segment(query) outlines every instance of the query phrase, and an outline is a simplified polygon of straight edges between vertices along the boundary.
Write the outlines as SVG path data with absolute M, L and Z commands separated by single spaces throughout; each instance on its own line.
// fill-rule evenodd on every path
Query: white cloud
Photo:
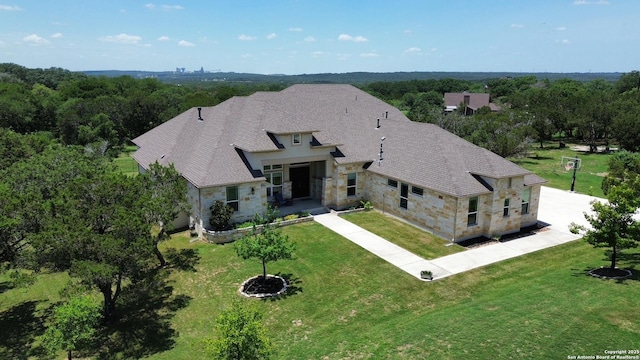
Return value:
M 402 32 L 409 35 L 410 35 L 414 32 L 413 31 L 409 29 L 407 29 Z
M 554 30 L 559 31 L 565 31 L 566 29 L 566 27 L 558 27 Z
M 50 36 L 50 38 L 56 39 L 64 37 L 63 36 L 63 34 L 58 32 L 59 33 L 55 33 Z
M 274 33 L 269 33 L 271 34 L 268 34 L 266 38 L 270 40 L 275 38 L 278 36 Z
M 565 44 L 565 45 L 570 44 L 570 41 L 568 39 L 565 39 L 561 40 L 556 40 L 556 43 Z
M 156 7 L 155 4 L 151 3 L 148 3 L 144 5 L 144 7 L 150 9 L 154 9 Z
M 241 58 L 252 58 L 253 56 L 251 54 L 247 53 L 243 54 L 242 53 Z
M 368 53 L 362 53 L 361 52 L 360 57 L 376 57 L 380 56 L 376 53 L 372 52 Z
M 421 48 L 417 47 L 412 47 L 408 49 L 407 49 L 402 53 L 407 54 L 412 54 L 419 53 L 421 52 Z
M 518 24 L 515 23 L 511 24 L 511 27 L 514 28 L 524 28 L 525 26 L 521 24 Z
M 5 11 L 18 11 L 22 10 L 19 6 L 15 5 L 4 5 L 0 4 L 0 10 Z
M 238 36 L 238 39 L 242 41 L 251 41 L 256 39 L 258 37 L 254 36 L 250 36 L 245 34 L 242 34 Z
M 29 43 L 40 45 L 49 43 L 49 41 L 41 37 L 36 34 L 30 34 L 32 35 L 25 36 L 22 40 Z
M 180 40 L 178 43 L 178 46 L 185 47 L 194 47 L 195 45 L 195 44 L 184 40 Z
M 123 33 L 122 34 L 116 35 L 102 36 L 104 37 L 99 38 L 99 40 L 105 42 L 109 42 L 125 44 L 137 44 L 143 39 L 139 36 L 135 35 L 130 35 Z
M 185 8 L 179 5 L 163 5 L 161 6 L 163 10 L 168 10 L 166 11 L 173 10 L 182 10 Z
M 158 41 L 168 41 L 171 39 L 167 36 L 161 36 L 156 39 Z
M 311 53 L 312 57 L 315 57 L 316 58 L 324 55 L 324 52 L 320 51 L 315 51 Z
M 304 29 L 297 27 L 293 27 L 295 28 L 289 28 L 288 30 L 292 32 L 302 32 L 303 30 Z
M 609 5 L 611 4 L 610 1 L 606 0 L 589 1 L 585 0 L 576 0 L 572 3 L 575 5 L 588 5 L 592 4 L 599 5 Z
M 309 36 L 305 38 L 304 41 L 307 42 L 315 42 L 316 40 L 313 36 Z
M 364 37 L 359 35 L 354 37 L 350 35 L 346 34 L 341 34 L 338 36 L 338 40 L 343 41 L 365 42 L 369 41 L 368 40 L 368 39 Z

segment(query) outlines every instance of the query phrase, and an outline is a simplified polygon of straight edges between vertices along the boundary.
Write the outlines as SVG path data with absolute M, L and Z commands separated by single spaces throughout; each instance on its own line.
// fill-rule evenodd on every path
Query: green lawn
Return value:
M 276 359 L 400 359 L 439 358 L 510 359 L 514 357 L 532 359 L 566 359 L 568 355 L 601 355 L 605 349 L 636 349 L 640 347 L 640 314 L 637 310 L 640 287 L 640 273 L 634 272 L 635 278 L 621 282 L 599 280 L 585 275 L 585 269 L 606 265 L 602 251 L 578 241 L 513 259 L 430 283 L 421 282 L 318 224 L 312 222 L 282 228 L 297 244 L 296 259 L 268 264 L 268 272 L 282 274 L 292 282 L 292 290 L 285 298 L 264 301 L 253 300 L 265 313 L 265 323 L 277 348 Z M 133 357 L 128 349 L 143 348 L 137 355 L 152 359 L 190 359 L 207 357 L 203 341 L 213 335 L 214 319 L 237 295 L 241 281 L 262 271 L 259 262 L 239 260 L 231 246 L 190 243 L 183 233 L 162 245 L 195 250 L 201 258 L 194 271 L 173 271 L 160 302 L 159 319 L 139 324 L 125 315 L 121 327 L 130 331 L 115 340 L 109 358 Z M 13 289 L 0 277 L 0 329 L 5 333 L 0 342 L 0 358 L 25 358 L 35 336 L 43 331 L 42 321 L 51 302 L 56 300 L 64 275 L 42 275 L 37 285 L 27 289 Z M 640 262 L 640 251 L 625 256 L 620 267 L 636 267 Z M 150 341 L 149 336 L 162 338 L 164 347 Z M 143 329 L 161 329 L 148 336 Z
M 565 149 L 559 149 L 557 142 L 547 142 L 544 149 L 540 149 L 538 144 L 531 149 L 527 158 L 511 158 L 510 160 L 526 169 L 534 172 L 548 181 L 545 186 L 566 190 L 570 190 L 573 172 L 560 166 L 562 156 L 579 157 L 582 162 L 582 168 L 578 170 L 576 176 L 575 191 L 581 193 L 604 198 L 605 196 L 602 191 L 601 185 L 604 174 L 608 171 L 608 163 L 609 159 L 612 155 L 603 153 L 591 154 L 584 152 L 577 152 L 570 149 L 571 145 L 569 143 Z
M 126 146 L 124 152 L 119 155 L 118 158 L 113 159 L 113 161 L 119 171 L 125 174 L 130 175 L 138 175 L 138 165 L 132 157 L 133 152 L 135 152 L 137 148 L 136 146 Z
M 429 233 L 411 225 L 405 223 L 397 219 L 380 213 L 376 211 L 367 211 L 365 212 L 354 212 L 340 215 L 345 219 L 411 252 L 426 259 L 433 259 L 466 250 L 461 246 Z

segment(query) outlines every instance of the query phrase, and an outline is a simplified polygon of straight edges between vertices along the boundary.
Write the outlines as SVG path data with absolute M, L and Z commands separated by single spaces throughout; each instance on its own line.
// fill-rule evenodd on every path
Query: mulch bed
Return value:
M 523 228 L 518 232 L 506 235 L 501 236 L 498 240 L 482 236 L 462 241 L 457 243 L 457 244 L 469 249 L 490 245 L 500 243 L 506 242 L 523 237 L 530 236 L 543 231 L 547 231 L 548 229 L 546 224 L 539 223 L 525 228 Z
M 609 267 L 601 267 L 603 268 L 594 269 L 589 271 L 589 275 L 600 278 L 605 279 L 622 279 L 627 278 L 632 276 L 632 272 L 629 270 L 616 268 L 612 269 Z
M 285 280 L 279 276 L 267 275 L 267 277 L 258 276 L 251 278 L 244 282 L 240 288 L 240 292 L 244 295 L 250 297 L 255 297 L 259 298 L 277 296 L 285 292 L 287 288 L 287 284 Z

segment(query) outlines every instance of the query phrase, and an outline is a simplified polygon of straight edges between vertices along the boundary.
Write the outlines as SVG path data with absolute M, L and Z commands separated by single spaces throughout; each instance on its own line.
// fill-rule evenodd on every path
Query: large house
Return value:
M 180 225 L 192 225 L 201 233 L 209 225 L 210 206 L 218 199 L 235 209 L 233 221 L 243 222 L 264 211 L 278 192 L 286 199 L 315 199 L 320 206 L 343 209 L 367 200 L 375 207 L 429 229 L 434 233 L 453 241 L 459 241 L 473 237 L 512 233 L 536 223 L 540 187 L 545 180 L 493 153 L 470 143 L 434 125 L 412 122 L 396 108 L 350 85 L 295 85 L 278 92 L 260 92 L 244 97 L 234 97 L 214 107 L 193 108 L 132 140 L 139 147 L 134 157 L 143 172 L 151 163 L 173 164 L 188 182 L 191 213 L 183 218 Z
M 461 93 L 444 93 L 445 112 L 451 112 L 456 111 L 459 107 L 463 107 L 463 111 L 465 115 L 472 115 L 478 110 L 483 107 L 489 107 L 491 111 L 498 111 L 501 109 L 497 104 L 490 102 L 490 94 L 486 93 L 472 93 L 465 92 Z

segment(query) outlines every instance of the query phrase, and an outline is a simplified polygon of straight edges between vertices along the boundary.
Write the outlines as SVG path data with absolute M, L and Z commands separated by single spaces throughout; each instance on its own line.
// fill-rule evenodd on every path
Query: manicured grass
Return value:
M 411 252 L 426 259 L 432 259 L 466 250 L 458 245 L 408 224 L 397 219 L 380 213 L 376 211 L 368 211 L 364 212 L 354 212 L 340 215 L 345 219 Z
M 569 149 L 573 144 L 567 144 L 567 147 L 559 150 L 557 142 L 548 142 L 543 149 L 539 149 L 539 144 L 533 147 L 530 152 L 528 157 L 524 158 L 511 158 L 510 160 L 526 169 L 534 172 L 548 181 L 545 186 L 566 190 L 570 190 L 573 173 L 560 166 L 562 156 L 579 157 L 582 162 L 581 169 L 576 172 L 575 192 L 592 195 L 598 197 L 604 198 L 605 196 L 601 188 L 602 180 L 604 175 L 608 170 L 608 164 L 609 158 L 613 155 L 603 153 L 591 154 L 587 152 L 579 152 Z
M 134 176 L 138 174 L 138 165 L 132 157 L 132 153 L 136 151 L 137 147 L 133 146 L 126 146 L 124 152 L 119 155 L 118 158 L 113 159 L 113 161 L 119 171 L 125 174 Z
M 585 275 L 585 270 L 607 264 L 601 249 L 594 249 L 581 240 L 429 283 L 421 282 L 318 224 L 313 222 L 282 228 L 297 244 L 296 259 L 269 263 L 267 269 L 269 273 L 279 273 L 292 282 L 292 290 L 282 299 L 261 301 L 249 299 L 265 312 L 265 324 L 276 347 L 276 359 L 412 359 L 425 358 L 524 359 L 565 358 L 569 355 L 596 355 L 607 349 L 637 349 L 640 345 L 640 314 L 637 310 L 637 300 L 640 296 L 640 275 L 634 270 L 634 278 L 620 282 L 599 280 Z M 244 261 L 236 256 L 231 245 L 214 245 L 189 242 L 187 234 L 180 233 L 162 245 L 163 249 L 172 247 L 195 250 L 201 258 L 194 271 L 172 271 L 169 280 L 170 297 L 183 299 L 182 306 L 165 308 L 166 333 L 171 334 L 167 347 L 145 352 L 143 357 L 154 359 L 191 359 L 208 357 L 203 341 L 212 336 L 216 316 L 238 296 L 237 290 L 242 281 L 261 272 L 261 265 L 256 261 Z M 49 280 L 58 275 L 49 275 L 40 282 L 49 286 L 30 290 L 10 289 L 0 280 L 0 328 L 7 332 L 0 342 L 0 358 L 22 358 L 31 343 L 32 335 L 42 330 L 40 309 L 56 299 L 54 295 L 61 284 Z M 122 339 L 120 348 L 145 346 L 148 336 L 142 330 Z M 627 254 L 620 267 L 639 266 L 640 250 Z M 124 357 L 122 353 L 115 350 L 109 353 L 112 358 Z M 16 336 L 10 325 L 21 325 Z

